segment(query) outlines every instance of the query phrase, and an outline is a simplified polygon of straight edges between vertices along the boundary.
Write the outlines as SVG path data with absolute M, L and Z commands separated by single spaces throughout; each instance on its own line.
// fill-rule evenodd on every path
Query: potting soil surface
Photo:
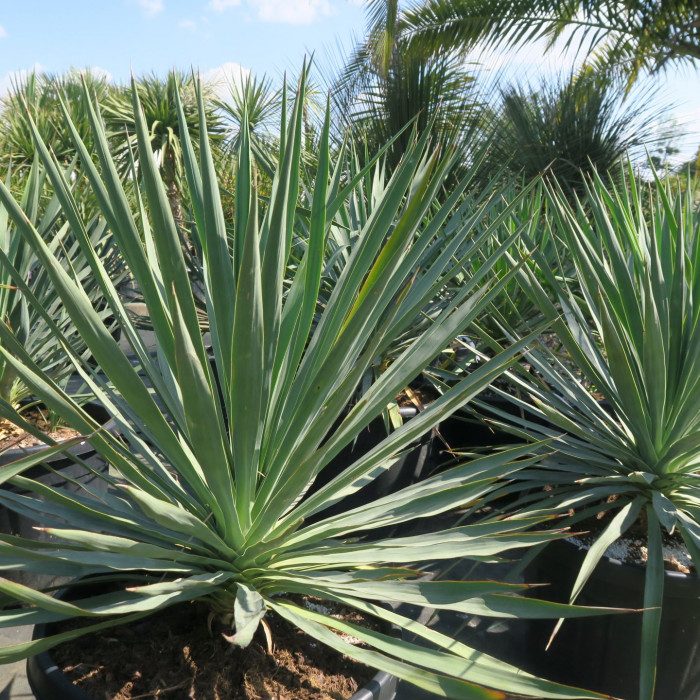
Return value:
M 373 677 L 374 671 L 335 652 L 304 634 L 275 614 L 265 615 L 269 640 L 262 625 L 249 646 L 242 650 L 225 640 L 219 629 L 210 630 L 207 621 L 207 607 L 200 604 L 185 604 L 164 611 L 142 621 L 106 630 L 97 638 L 89 635 L 56 648 L 51 655 L 73 682 L 94 698 L 120 700 L 160 697 L 204 700 L 345 700 Z M 358 640 L 346 638 L 351 644 Z

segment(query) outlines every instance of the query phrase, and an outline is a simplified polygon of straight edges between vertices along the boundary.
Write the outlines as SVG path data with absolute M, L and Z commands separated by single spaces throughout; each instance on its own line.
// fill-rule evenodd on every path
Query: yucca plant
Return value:
M 521 181 L 499 186 L 491 184 L 488 194 L 469 192 L 460 208 L 464 210 L 476 210 L 479 199 L 485 199 L 482 216 L 474 222 L 474 237 L 487 230 L 492 233 L 482 239 L 475 254 L 462 259 L 462 272 L 454 276 L 441 295 L 448 298 L 471 279 L 482 274 L 482 266 L 486 265 L 487 274 L 506 275 L 513 267 L 513 257 L 506 254 L 517 250 L 522 259 L 531 261 L 533 249 L 562 275 L 573 281 L 570 262 L 555 245 L 551 218 L 543 181 L 534 181 L 528 185 Z M 462 375 L 491 354 L 494 348 L 508 343 L 509 338 L 529 333 L 532 328 L 542 326 L 545 316 L 532 296 L 516 278 L 511 278 L 468 327 L 463 328 L 449 349 L 424 371 L 423 378 L 438 394 L 442 393 Z M 450 434 L 450 447 L 454 449 L 493 449 L 492 445 L 476 437 L 470 427 L 475 420 L 476 404 L 487 398 L 481 397 L 461 408 L 450 423 L 441 427 L 441 438 Z M 502 391 L 507 387 L 507 379 L 503 377 L 496 380 Z M 547 280 L 539 274 L 539 282 L 548 289 Z M 494 176 L 497 182 L 502 177 L 497 172 Z M 525 239 L 530 245 L 522 245 Z
M 26 78 L 16 80 L 2 100 L 2 121 L 0 125 L 0 147 L 3 162 L 7 164 L 14 163 L 16 168 L 18 164 L 29 166 L 34 161 L 34 144 L 29 127 L 24 116 L 23 103 L 30 106 L 35 122 L 43 137 L 50 142 L 54 140 L 55 130 L 52 121 L 54 114 L 53 106 L 44 93 L 45 81 L 42 76 L 33 71 Z
M 401 533 L 400 525 L 476 500 L 499 475 L 517 472 L 533 462 L 521 456 L 529 446 L 464 464 L 384 499 L 371 499 L 371 482 L 416 438 L 484 387 L 525 347 L 520 342 L 481 368 L 311 496 L 304 497 L 317 474 L 496 292 L 497 279 L 467 286 L 381 376 L 339 424 L 335 424 L 373 358 L 391 341 L 398 301 L 440 273 L 442 264 L 417 272 L 412 264 L 418 251 L 432 242 L 438 221 L 450 211 L 450 201 L 430 212 L 452 160 L 430 153 L 426 137 L 411 144 L 365 227 L 320 317 L 315 316 L 327 228 L 352 187 L 330 177 L 328 115 L 323 130 L 309 226 L 309 246 L 288 288 L 283 285 L 297 197 L 304 85 L 302 80 L 289 124 L 282 127 L 284 154 L 276 173 L 270 205 L 260 214 L 251 172 L 251 154 L 244 120 L 234 236 L 243 237 L 240 260 L 234 256 L 225 227 L 207 133 L 202 129 L 198 165 L 187 129 L 181 129 L 183 158 L 205 265 L 205 281 L 216 376 L 204 347 L 176 228 L 136 90 L 132 91 L 143 202 L 131 212 L 95 105 L 89 107 L 100 170 L 95 166 L 78 137 L 76 144 L 104 215 L 127 264 L 142 290 L 160 347 L 156 359 L 146 353 L 92 244 L 62 173 L 39 138 L 38 147 L 67 218 L 140 363 L 141 372 L 130 363 L 95 312 L 79 281 L 71 279 L 6 188 L 0 186 L 0 199 L 53 280 L 56 293 L 100 365 L 103 374 L 85 369 L 58 327 L 52 329 L 86 382 L 118 422 L 119 437 L 103 430 L 35 364 L 5 324 L 0 329 L 3 357 L 37 396 L 86 437 L 112 468 L 111 491 L 99 501 L 86 492 L 72 497 L 20 475 L 39 458 L 26 458 L 3 470 L 0 480 L 20 485 L 27 496 L 0 491 L 0 503 L 41 521 L 57 541 L 50 549 L 19 538 L 0 537 L 1 566 L 78 576 L 100 574 L 115 590 L 61 604 L 46 593 L 0 580 L 0 590 L 9 604 L 0 613 L 0 626 L 84 618 L 85 625 L 47 638 L 0 650 L 0 661 L 9 662 L 79 636 L 137 620 L 161 608 L 194 599 L 207 600 L 214 615 L 235 626 L 234 645 L 247 646 L 264 615 L 277 615 L 334 649 L 447 698 L 504 697 L 481 686 L 538 697 L 600 697 L 538 679 L 436 633 L 390 608 L 391 603 L 409 603 L 493 616 L 554 616 L 608 612 L 602 609 L 576 609 L 519 596 L 526 587 L 494 582 L 428 582 L 411 565 L 456 556 L 493 560 L 500 552 L 562 536 L 531 530 L 536 521 L 511 519 L 413 537 Z M 308 609 L 294 600 L 295 593 L 339 603 L 417 634 L 429 647 Z M 326 508 L 367 485 L 367 504 L 331 518 L 322 517 Z M 336 633 L 351 633 L 363 646 L 351 645 Z M 468 227 L 453 231 L 456 238 L 469 237 Z M 382 535 L 377 528 L 396 528 L 393 536 Z M 200 119 L 204 122 L 204 103 L 199 92 Z
M 470 261 L 471 267 L 465 274 L 466 279 L 478 273 L 483 263 L 489 260 L 496 250 L 509 250 L 508 244 L 512 243 L 511 249 L 521 249 L 521 258 L 530 259 L 532 249 L 536 250 L 539 258 L 544 259 L 562 277 L 571 282 L 573 270 L 567 256 L 558 249 L 552 230 L 552 217 L 543 181 L 535 180 L 524 195 L 516 195 L 524 183 L 511 182 L 498 191 L 498 196 L 491 199 L 481 228 L 496 227 L 496 232 L 486 240 L 477 257 Z M 525 334 L 542 323 L 544 317 L 540 309 L 515 278 L 506 285 L 495 300 L 483 312 L 468 331 L 474 341 L 480 343 L 482 338 L 507 342 L 504 327 L 517 334 Z M 512 258 L 502 254 L 495 265 L 498 274 L 505 274 L 507 270 L 512 268 Z M 538 280 L 547 288 L 547 280 L 541 274 Z M 523 240 L 529 241 L 529 248 L 521 246 Z
M 473 187 L 480 165 L 474 162 L 452 188 L 439 216 L 435 216 L 431 222 L 433 236 L 429 246 L 413 249 L 411 263 L 417 270 L 428 271 L 397 304 L 395 321 L 391 333 L 392 341 L 375 357 L 358 389 L 358 396 L 426 330 L 464 286 L 472 285 L 491 276 L 506 277 L 511 267 L 502 254 L 519 239 L 520 231 L 515 223 L 508 233 L 503 233 L 507 221 L 520 221 L 518 213 L 522 208 L 529 211 L 530 192 L 515 193 L 512 187 L 493 183 L 483 189 Z M 353 186 L 329 227 L 319 295 L 319 309 L 325 308 L 351 257 L 352 249 L 383 198 L 390 181 L 385 158 L 360 156 L 354 143 L 337 154 L 341 163 L 346 156 Z M 308 230 L 302 217 L 299 222 L 298 248 L 304 252 L 308 245 Z M 396 405 L 391 403 L 384 423 L 402 424 Z M 511 288 L 520 288 L 512 275 L 503 285 L 494 304 Z M 378 160 L 372 168 L 363 167 L 361 162 Z M 470 231 L 470 236 L 452 235 L 466 229 Z M 378 153 L 383 154 L 392 144 L 392 140 Z
M 641 645 L 640 699 L 654 697 L 658 636 L 663 613 L 664 567 L 662 540 L 664 534 L 680 533 L 697 572 L 700 568 L 700 298 L 700 217 L 689 193 L 674 193 L 658 180 L 646 197 L 631 172 L 626 185 L 617 189 L 604 183 L 598 176 L 588 184 L 586 200 L 570 206 L 560 191 L 551 190 L 550 197 L 560 242 L 574 263 L 578 284 L 575 290 L 557 275 L 557 270 L 535 253 L 538 267 L 557 297 L 548 295 L 533 274 L 525 274 L 524 287 L 552 324 L 569 360 L 564 361 L 543 344 L 525 353 L 531 372 L 510 372 L 510 380 L 522 398 L 506 393 L 524 414 L 519 419 L 504 411 L 488 413 L 497 425 L 524 438 L 550 440 L 551 453 L 534 469 L 521 472 L 508 490 L 522 495 L 510 508 L 523 513 L 563 512 L 562 524 L 574 526 L 600 515 L 598 533 L 585 557 L 571 594 L 571 602 L 577 599 L 608 547 L 635 527 L 646 527 L 647 558 Z
M 6 207 L 0 202 L 0 296 L 0 315 L 4 324 L 13 331 L 15 338 L 37 366 L 58 385 L 64 387 L 74 370 L 73 364 L 52 331 L 57 326 L 78 357 L 85 361 L 91 358 L 91 354 L 54 290 L 50 275 L 35 252 L 18 230 Z M 19 204 L 23 215 L 46 244 L 57 262 L 68 276 L 81 283 L 87 297 L 96 309 L 98 317 L 111 329 L 113 322 L 99 287 L 92 277 L 90 269 L 61 211 L 59 200 L 48 185 L 46 171 L 36 160 L 30 169 L 19 177 Z M 32 392 L 9 363 L 3 360 L 0 364 L 0 415 L 7 418 L 13 415 L 11 407 L 18 408 L 21 404 L 31 407 Z M 91 217 L 85 228 L 94 248 L 94 254 L 98 255 L 116 283 L 124 274 L 119 271 L 119 259 L 103 219 Z M 7 187 L 15 179 L 8 171 Z M 74 200 L 82 212 L 86 210 Z M 76 171 L 71 168 L 66 177 Z M 75 191 L 77 185 L 73 183 L 70 187 Z

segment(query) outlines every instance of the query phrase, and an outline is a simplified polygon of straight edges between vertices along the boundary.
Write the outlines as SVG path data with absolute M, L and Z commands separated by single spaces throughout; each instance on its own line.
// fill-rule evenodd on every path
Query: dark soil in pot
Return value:
M 514 635 L 508 635 L 508 646 L 500 656 L 533 673 L 561 682 L 607 693 L 628 700 L 637 699 L 642 615 L 631 613 L 565 621 L 549 651 L 544 650 L 554 625 L 554 621 L 513 621 Z M 694 700 L 700 697 L 700 581 L 696 576 L 666 570 L 664 586 L 664 598 L 659 647 L 656 699 L 661 700 Z M 643 608 L 644 566 L 604 558 L 597 567 L 577 600 L 577 604 L 612 607 Z M 549 583 L 538 594 L 547 599 L 567 602 L 585 552 L 567 541 L 550 543 L 526 570 L 525 580 L 532 583 Z M 483 650 L 498 653 L 492 646 Z M 515 646 L 510 640 L 519 640 Z
M 68 454 L 76 455 L 83 463 L 78 462 L 67 455 L 59 455 L 47 461 L 48 467 L 40 464 L 24 472 L 23 476 L 36 480 L 47 486 L 73 493 L 79 493 L 84 486 L 97 495 L 106 492 L 107 484 L 100 476 L 107 473 L 108 466 L 87 441 L 69 449 Z M 14 512 L 8 508 L 0 506 L 0 532 L 38 540 L 51 541 L 49 536 L 34 529 L 38 523 L 32 519 Z M 0 453 L 0 468 L 25 456 L 38 453 L 47 448 L 44 443 L 8 449 Z M 32 586 L 43 586 L 58 583 L 58 579 L 12 571 L 4 572 L 5 577 Z M 104 407 L 96 403 L 89 403 L 83 408 L 107 430 L 112 430 L 115 426 Z M 21 489 L 7 483 L 0 487 L 14 493 L 22 493 Z
M 143 620 L 72 641 L 28 660 L 28 679 L 38 700 L 81 700 L 110 698 L 120 700 L 161 696 L 194 700 L 267 700 L 271 698 L 302 700 L 391 700 L 394 696 L 395 680 L 386 674 L 375 675 L 373 670 L 325 647 L 273 614 L 266 615 L 273 647 L 271 654 L 266 636 L 261 626 L 249 648 L 238 649 L 225 640 L 217 629 L 210 629 L 207 622 L 208 609 L 204 604 L 196 602 L 169 608 Z M 54 633 L 77 625 L 73 622 L 38 626 L 34 637 Z M 356 613 L 342 611 L 343 616 L 356 617 Z
M 0 418 L 0 463 L 5 464 L 13 460 L 15 454 L 27 454 L 27 448 L 45 446 L 44 442 L 8 419 Z M 80 436 L 78 432 L 71 428 L 59 425 L 53 425 L 47 412 L 40 408 L 29 407 L 21 412 L 21 417 L 41 433 L 47 436 L 56 442 L 59 442 Z M 5 454 L 11 455 L 11 459 L 6 459 Z
M 34 439 L 30 441 L 22 441 L 21 445 L 15 445 L 0 451 L 0 468 L 22 457 L 38 453 L 46 448 L 46 444 L 40 442 Z M 113 430 L 114 424 L 105 408 L 97 403 L 89 403 L 83 406 L 84 410 L 106 430 Z M 59 477 L 41 465 L 37 465 L 23 474 L 30 478 L 48 479 L 44 483 L 54 486 Z M 94 450 L 86 442 L 70 448 L 69 452 L 86 460 L 95 454 Z M 61 469 L 71 460 L 63 455 L 48 461 L 53 470 Z M 70 429 L 60 427 L 54 439 L 67 439 L 76 434 Z M 26 444 L 33 441 L 35 444 Z M 16 443 L 14 439 L 10 444 Z

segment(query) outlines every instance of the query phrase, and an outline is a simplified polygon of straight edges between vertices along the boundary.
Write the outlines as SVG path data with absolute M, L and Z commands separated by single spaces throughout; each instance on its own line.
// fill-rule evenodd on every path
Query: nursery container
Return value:
M 310 523 L 316 519 L 329 517 L 335 514 L 346 512 L 371 500 L 376 500 L 415 483 L 426 476 L 435 462 L 436 436 L 435 430 L 431 430 L 423 436 L 417 444 L 386 471 L 363 488 L 309 519 Z M 314 493 L 341 473 L 386 438 L 388 434 L 384 421 L 380 418 L 376 418 L 322 470 L 309 490 L 307 497 Z M 416 412 L 411 409 L 402 409 L 403 420 L 409 420 Z
M 42 464 L 37 465 L 24 472 L 23 476 L 37 481 L 45 485 L 71 493 L 78 493 L 83 486 L 89 488 L 93 494 L 99 495 L 107 490 L 107 482 L 99 476 L 107 473 L 108 466 L 87 441 L 70 448 L 67 452 L 80 458 L 84 464 L 64 455 L 57 455 L 46 461 L 50 469 Z M 4 507 L 0 507 L 0 532 L 37 540 L 51 540 L 49 536 L 34 529 L 37 524 L 34 520 Z M 8 449 L 0 454 L 0 467 L 27 456 L 46 449 L 46 445 L 40 444 L 35 446 Z M 89 403 L 83 408 L 107 430 L 113 430 L 115 425 L 104 407 L 97 403 Z M 14 571 L 8 571 L 3 575 L 26 585 L 48 585 L 46 577 Z M 21 494 L 22 490 L 6 482 L 0 487 Z M 51 578 L 51 583 L 56 583 L 58 579 Z
M 472 415 L 459 411 L 453 414 L 439 424 L 439 433 L 443 440 L 441 449 L 446 450 L 445 442 L 452 449 L 458 451 L 469 451 L 475 448 L 482 448 L 492 446 L 498 447 L 521 443 L 523 440 L 512 434 Z M 522 417 L 535 424 L 561 432 L 561 429 L 539 416 L 526 412 L 513 402 L 500 395 L 486 391 L 474 400 L 484 404 L 487 408 L 478 408 L 480 413 L 495 420 L 502 420 L 496 415 L 488 412 L 488 407 L 509 415 L 513 426 L 517 427 L 517 418 Z M 598 401 L 604 409 L 612 411 L 610 405 L 605 401 Z
M 522 442 L 518 438 L 504 431 L 490 425 L 476 417 L 461 411 L 458 411 L 439 423 L 438 450 L 447 456 L 448 448 L 457 451 L 471 451 L 475 449 L 493 446 L 503 446 Z M 479 396 L 478 400 L 497 410 L 506 412 L 512 415 L 517 415 L 517 408 L 513 403 L 502 397 L 492 393 L 485 392 Z
M 527 643 L 519 650 L 523 657 L 508 660 L 520 664 L 527 670 L 557 681 L 587 688 L 630 700 L 638 697 L 642 614 L 631 613 L 565 621 L 549 651 L 544 649 L 554 624 L 550 621 L 533 621 L 525 623 Z M 656 696 L 660 700 L 694 700 L 700 697 L 700 580 L 696 575 L 666 570 L 664 584 L 664 597 L 658 653 Z M 578 604 L 612 607 L 643 608 L 645 568 L 641 565 L 624 563 L 605 557 L 600 562 L 577 600 Z M 530 565 L 525 574 L 527 582 L 549 582 L 542 594 L 546 599 L 567 601 L 586 552 L 566 540 L 551 543 Z

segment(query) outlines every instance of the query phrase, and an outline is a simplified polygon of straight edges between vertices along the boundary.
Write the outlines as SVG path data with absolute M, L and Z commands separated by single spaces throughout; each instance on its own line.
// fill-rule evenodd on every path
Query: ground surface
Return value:
M 0 667 L 0 700 L 29 700 L 34 697 L 29 687 L 25 674 L 26 662 L 22 661 Z M 25 627 L 0 629 L 0 647 L 29 640 L 31 633 L 31 628 Z

